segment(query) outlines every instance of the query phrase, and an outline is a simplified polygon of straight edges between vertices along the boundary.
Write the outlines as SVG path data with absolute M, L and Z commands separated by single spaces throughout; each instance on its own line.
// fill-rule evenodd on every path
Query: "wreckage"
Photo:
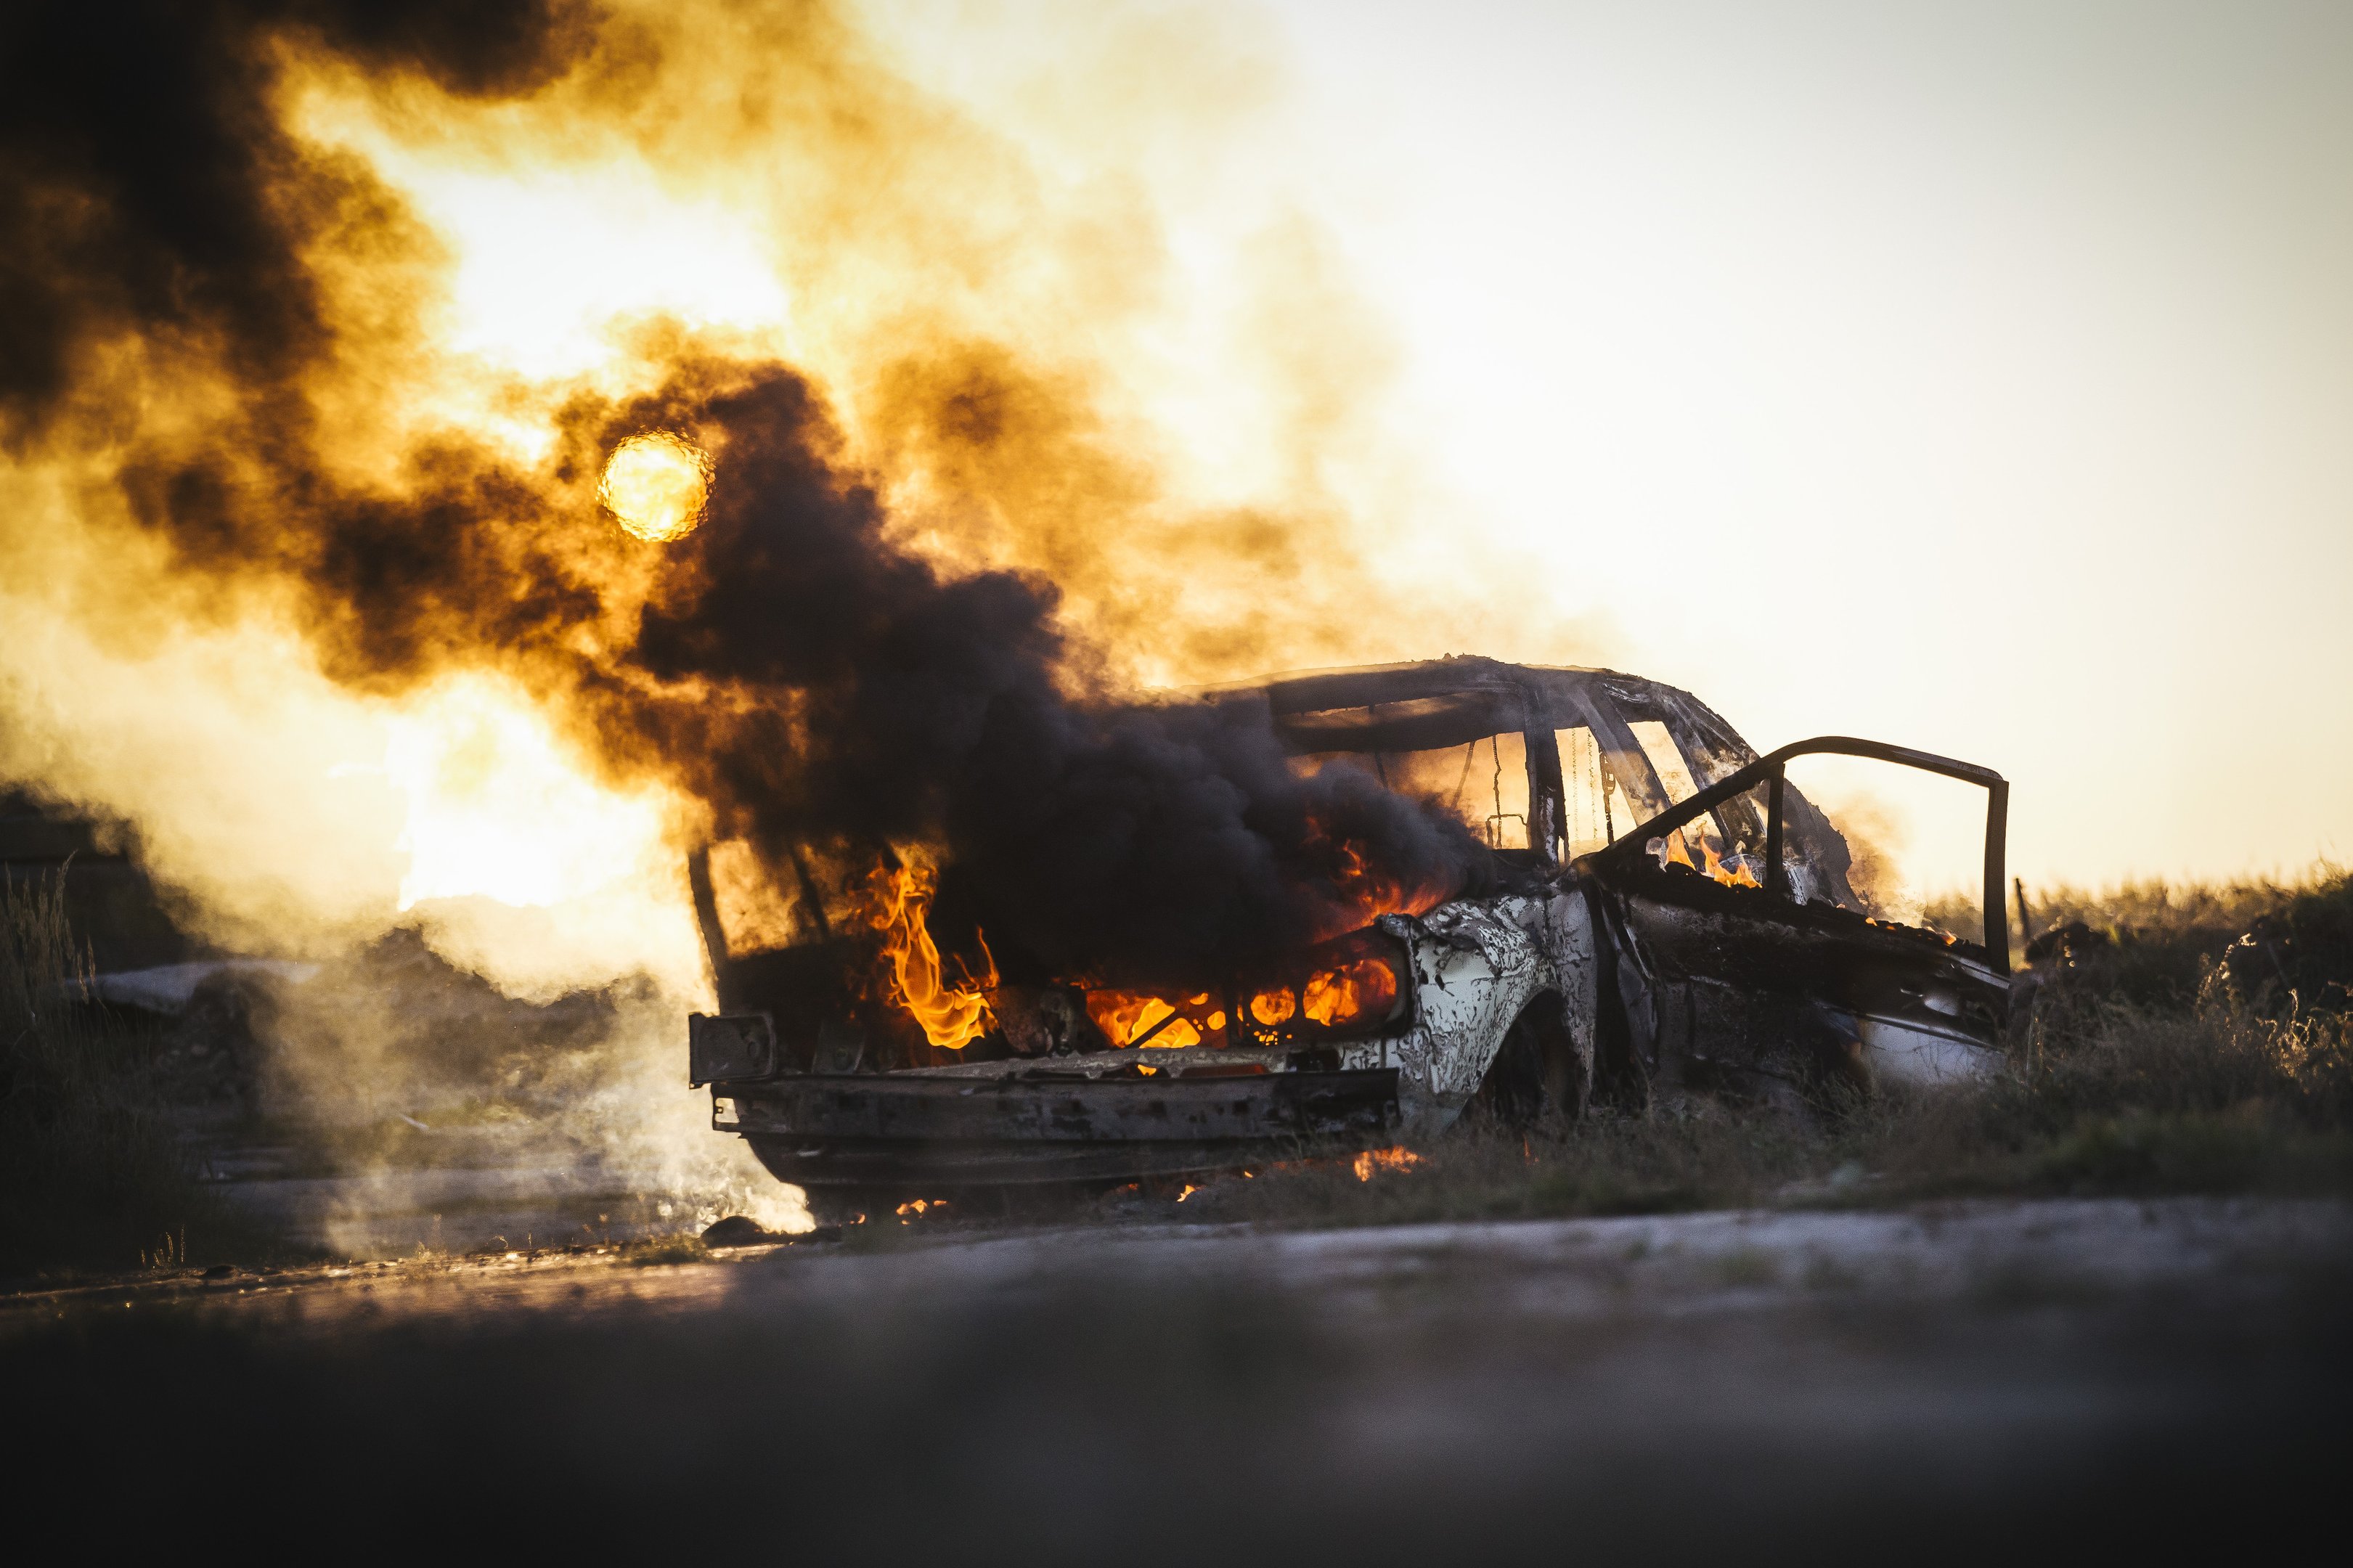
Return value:
M 1368 1149 L 1441 1131 L 1475 1104 L 1510 1125 L 1703 1092 L 1794 1106 L 1821 1103 L 1828 1087 L 1977 1079 L 1996 1069 L 2010 1010 L 2010 951 L 2001 900 L 2007 783 L 1985 768 L 1873 742 L 1821 736 L 1761 756 L 1688 692 L 1609 670 L 1526 667 L 1461 658 L 1293 676 L 1207 694 L 1271 726 L 1298 772 L 1349 767 L 1456 813 L 1479 838 L 1493 874 L 1470 891 L 1401 903 L 1336 940 L 1169 984 L 1000 973 L 976 931 L 965 956 L 943 955 L 923 920 L 932 884 L 917 867 L 893 868 L 862 918 L 796 853 L 790 883 L 803 909 L 786 941 L 755 948 L 730 928 L 709 850 L 689 867 L 721 1012 L 690 1020 L 691 1079 L 712 1089 L 714 1128 L 744 1136 L 771 1173 L 818 1194 L 921 1192 L 1018 1183 L 1115 1181 L 1226 1169 L 1310 1152 Z M 1873 917 L 1849 884 L 1850 851 L 1835 826 L 1784 775 L 1792 758 L 1833 752 L 1935 773 L 1986 789 L 1984 944 Z M 860 989 L 839 950 L 881 932 L 888 996 Z

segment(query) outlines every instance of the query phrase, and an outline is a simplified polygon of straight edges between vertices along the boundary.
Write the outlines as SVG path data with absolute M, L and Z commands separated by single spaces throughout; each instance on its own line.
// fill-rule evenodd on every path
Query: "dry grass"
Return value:
M 2056 883 L 2027 889 L 2031 915 L 2036 933 L 2075 921 L 2113 933 L 2129 931 L 2153 938 L 2172 938 L 2207 933 L 2227 933 L 2224 940 L 2244 931 L 2256 918 L 2274 912 L 2305 892 L 2341 882 L 2342 873 L 2324 864 L 2299 883 L 2283 883 L 2263 878 L 2216 883 L 2170 881 L 2161 879 L 2130 879 L 2099 890 Z
M 2332 980 L 2353 979 L 2353 874 L 2323 861 L 2297 883 L 2255 879 L 2212 884 L 2138 879 L 2095 890 L 2058 883 L 2027 888 L 2031 930 L 2020 928 L 2014 902 L 2010 910 L 2013 954 L 2022 953 L 2032 939 L 2078 927 L 2095 951 L 2095 988 L 2104 999 L 2180 1012 L 2194 1005 L 2206 966 L 2221 963 L 2241 937 L 2253 930 L 2277 938 L 2263 954 L 2241 953 L 2241 959 L 2261 959 L 2261 973 L 2245 974 L 2251 991 L 2268 978 L 2276 1001 L 2284 1003 L 2286 991 L 2298 991 L 2307 1005 L 2321 1001 Z M 1978 928 L 1977 894 L 1955 894 L 1930 900 L 1923 917 L 1929 924 L 1974 938 Z
M 2051 894 L 2036 905 L 2097 934 L 2042 990 L 2032 1027 L 2005 1079 L 1978 1089 L 1828 1104 L 1810 1119 L 1699 1100 L 1521 1132 L 1474 1121 L 1420 1149 L 1410 1170 L 1311 1159 L 1205 1182 L 1176 1205 L 1177 1190 L 1112 1200 L 1109 1213 L 1281 1224 L 1368 1224 L 1650 1212 L 1759 1205 L 1847 1205 L 1967 1194 L 2200 1192 L 2353 1193 L 2353 1022 L 2332 1004 L 2353 973 L 2353 885 L 2333 868 L 2304 887 L 2135 885 L 2099 896 Z M 195 1175 L 172 1132 L 146 1037 L 74 999 L 90 964 L 66 924 L 58 883 L 0 882 L 0 1272 L 253 1258 L 268 1239 L 239 1231 Z M 684 1261 L 703 1252 L 693 1238 L 670 1237 L 632 1249 L 631 1262 Z M 853 1227 L 850 1246 L 895 1245 L 899 1226 Z M 2268 932 L 2259 972 L 2235 941 L 2251 925 Z
M 91 971 L 88 951 L 76 941 L 65 918 L 62 879 L 16 879 L 0 874 L 0 1272 L 56 1266 L 126 1267 L 188 1262 L 190 1252 L 240 1246 L 250 1239 L 231 1231 L 195 1173 L 166 1119 L 145 1039 L 81 997 Z
M 1968 1195 L 2195 1193 L 2353 1194 L 2353 1015 L 2245 992 L 2212 957 L 2174 950 L 2188 973 L 2154 977 L 2146 958 L 2131 973 L 2137 985 L 2188 999 L 2168 1005 L 2140 1002 L 2099 963 L 2061 972 L 2042 992 L 2031 1032 L 2005 1078 L 1978 1089 L 1878 1096 L 1823 1108 L 1811 1119 L 1699 1101 L 1633 1114 L 1606 1111 L 1524 1134 L 1471 1122 L 1416 1151 L 1420 1162 L 1409 1171 L 1360 1173 L 1346 1161 L 1301 1162 L 1208 1184 L 1186 1202 L 1185 1216 L 1309 1224 L 1362 1224 L 1644 1212 L 1758 1205 L 1856 1205 Z M 2289 895 L 2323 903 L 2347 897 L 2342 880 Z

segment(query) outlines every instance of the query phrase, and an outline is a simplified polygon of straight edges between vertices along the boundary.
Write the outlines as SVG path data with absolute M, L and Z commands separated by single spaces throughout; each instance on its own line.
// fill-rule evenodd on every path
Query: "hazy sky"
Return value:
M 803 366 L 848 407 L 907 311 L 1075 374 L 1177 519 L 1264 505 L 1336 556 L 1352 542 L 1433 607 L 1425 621 L 1383 617 L 1358 647 L 1611 663 L 1694 689 L 1762 748 L 1824 731 L 1863 734 L 1995 765 L 2014 781 L 2012 863 L 2031 880 L 2287 872 L 2353 851 L 2336 813 L 2353 753 L 2353 633 L 2341 605 L 2353 569 L 2353 4 L 2270 3 L 1330 4 L 1324 0 L 858 0 L 844 78 L 882 107 L 829 140 L 823 108 L 739 135 L 728 93 L 801 92 L 783 29 L 640 1 L 672 27 L 674 104 L 607 139 L 557 92 L 538 110 L 378 101 L 328 73 L 280 105 L 303 139 L 372 162 L 447 250 L 422 308 L 445 349 L 420 412 L 509 433 L 500 387 L 628 363 L 627 323 L 658 311 Z M 515 808 L 559 763 L 519 739 L 462 802 L 406 784 L 361 812 L 338 793 L 438 752 L 402 735 L 472 736 L 481 693 L 430 694 L 389 719 L 352 691 L 301 700 L 242 647 L 204 645 L 163 676 L 33 637 L 20 610 L 0 658 L 56 715 L 40 766 L 197 864 L 246 863 L 245 842 L 286 843 L 319 885 L 378 893 L 398 846 L 413 888 L 491 892 L 479 845 L 538 836 L 510 868 L 527 884 L 615 837 L 601 816 Z M 1867 774 L 1919 889 L 1962 886 L 1975 874 L 1978 799 L 1883 768 Z M 323 842 L 359 845 L 375 871 L 317 870 Z M 192 745 L 216 758 L 213 795 L 185 786 Z M 322 752 L 257 771 L 257 738 Z M 1857 781 L 1799 779 L 1838 811 Z M 216 657 L 260 696 L 210 678 Z M 1477 572 L 1445 581 L 1452 544 Z
M 1556 662 L 1599 658 L 1695 689 L 1762 748 L 1818 732 L 1862 733 L 1995 765 L 2013 780 L 2012 861 L 2031 880 L 2302 871 L 2316 856 L 2353 857 L 2335 810 L 2353 752 L 2353 634 L 2339 605 L 2353 567 L 2353 4 L 2035 3 L 1333 4 L 1324 0 L 868 0 L 860 8 L 892 64 L 1018 147 L 1066 210 L 1147 219 L 1162 256 L 1139 264 L 1153 310 L 1102 353 L 1196 480 L 1245 501 L 1287 484 L 1264 369 L 1294 346 L 1346 380 L 1377 432 L 1325 476 L 1400 573 L 1425 570 L 1431 538 L 1477 541 L 1514 588 L 1533 580 L 1588 633 L 1555 643 L 1499 626 L 1480 650 Z M 755 221 L 601 165 L 565 174 L 411 182 L 427 213 L 459 242 L 459 342 L 538 374 L 601 341 L 570 328 L 635 301 L 745 326 L 790 317 Z M 1974 877 L 1980 796 L 1875 768 L 1862 776 L 1903 824 L 1917 883 L 1955 886 Z M 1366 340 L 1361 367 L 1329 354 L 1335 320 Z M 1856 780 L 1816 780 L 1835 806 Z
M 1282 151 L 1403 354 L 1398 421 L 1426 451 L 1452 517 L 1425 521 L 1512 540 L 1567 605 L 1610 617 L 1618 661 L 1698 690 L 1762 747 L 1819 731 L 1860 732 L 1991 763 L 2014 780 L 2013 860 L 2029 878 L 2285 869 L 2353 849 L 2337 815 L 2353 752 L 2353 6 L 2342 4 L 1333 4 L 1292 0 L 1270 11 L 1302 137 Z M 1926 871 L 1960 877 L 1974 854 L 1958 805 L 1906 805 Z

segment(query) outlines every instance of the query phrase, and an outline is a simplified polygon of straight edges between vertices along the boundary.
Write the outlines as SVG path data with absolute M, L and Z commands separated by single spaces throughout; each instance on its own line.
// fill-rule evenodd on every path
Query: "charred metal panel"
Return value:
M 1514 692 L 1469 692 L 1303 712 L 1278 717 L 1276 727 L 1289 743 L 1299 751 L 1406 751 L 1459 745 L 1505 731 L 1518 731 L 1525 726 L 1525 706 Z
M 1736 987 L 1708 976 L 1679 976 L 1653 982 L 1651 994 L 1657 1036 L 1648 1048 L 1655 1083 L 1663 1090 L 1691 1089 L 1722 1093 L 1795 1109 L 1803 1105 L 1814 1089 L 1839 1079 L 1862 1085 L 1861 1042 L 1852 1015 L 1803 993 Z
M 738 1131 L 823 1141 L 1042 1144 L 1109 1141 L 1153 1142 L 1270 1142 L 1385 1130 L 1397 1122 L 1398 1074 L 1389 1069 L 1175 1079 L 975 1079 L 901 1074 L 806 1077 L 731 1089 Z
M 1967 953 L 1925 931 L 1879 925 L 1831 904 L 1795 902 L 1757 889 L 1723 886 L 1681 866 L 1659 870 L 1646 861 L 1619 868 L 1601 884 L 1617 916 L 1618 975 L 1630 1040 L 1655 1088 L 1728 1088 L 1767 1099 L 1836 1078 L 1863 1082 L 1873 1071 L 1915 1083 L 1982 1076 L 2000 1062 L 1989 1047 L 2002 1037 L 2009 989 L 2006 981 Z
M 1926 931 L 1878 922 L 1824 901 L 1799 903 L 1751 889 L 1725 886 L 1681 866 L 1625 874 L 1606 884 L 1630 910 L 1644 914 L 1645 935 L 1661 952 L 1672 952 L 1679 973 L 1709 974 L 1736 985 L 1789 989 L 1840 988 L 1869 1001 L 1883 995 L 1892 1005 L 1908 994 L 1923 998 L 1931 984 L 1954 991 L 1953 1005 L 1965 1010 L 1975 1002 L 1998 1019 L 2009 984 L 1982 963 L 1966 944 L 1947 942 Z
M 1412 957 L 1415 1005 L 1412 1027 L 1384 1047 L 1399 1069 L 1399 1094 L 1409 1134 L 1430 1135 L 1451 1124 L 1477 1090 L 1515 1019 L 1540 993 L 1558 994 L 1587 1072 L 1593 1061 L 1594 942 L 1584 900 L 1556 893 L 1547 897 L 1517 897 L 1447 904 L 1419 918 L 1386 916 L 1381 925 L 1407 941 Z
M 780 1179 L 811 1189 L 852 1188 L 936 1195 L 945 1188 L 1132 1180 L 1141 1177 L 1198 1174 L 1318 1153 L 1342 1152 L 1395 1140 L 1394 1124 L 1348 1133 L 1264 1142 L 1155 1141 L 1060 1142 L 1046 1143 L 974 1142 L 939 1140 L 815 1143 L 797 1138 L 753 1132 L 746 1140 L 765 1167 Z
M 905 1069 L 893 1076 L 1018 1080 L 1038 1083 L 1166 1076 L 1170 1078 L 1255 1075 L 1292 1068 L 1303 1058 L 1330 1058 L 1332 1071 L 1339 1068 L 1338 1052 L 1332 1048 L 1262 1047 L 1207 1045 L 1178 1047 L 1109 1047 L 1053 1057 L 1048 1059 L 1003 1058 L 960 1061 L 928 1068 Z

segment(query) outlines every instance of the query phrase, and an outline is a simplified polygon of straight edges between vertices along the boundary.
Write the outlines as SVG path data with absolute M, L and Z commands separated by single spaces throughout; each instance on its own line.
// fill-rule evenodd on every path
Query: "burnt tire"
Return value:
M 1504 1131 L 1521 1134 L 1576 1120 L 1583 1114 L 1592 1094 L 1591 1063 L 1577 1048 L 1561 997 L 1547 993 L 1534 999 L 1513 1024 L 1466 1111 L 1466 1117 Z

